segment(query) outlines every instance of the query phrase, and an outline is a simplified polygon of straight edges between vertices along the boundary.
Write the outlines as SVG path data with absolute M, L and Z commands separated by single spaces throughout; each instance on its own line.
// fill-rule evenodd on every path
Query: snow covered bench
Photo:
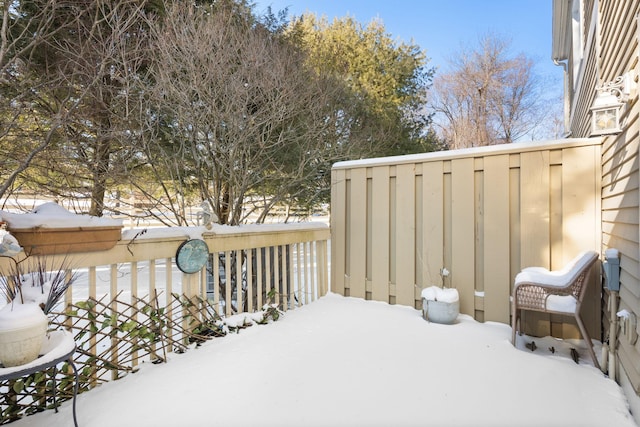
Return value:
M 593 349 L 593 344 L 580 315 L 580 309 L 593 267 L 599 256 L 595 251 L 584 251 L 568 263 L 563 269 L 552 271 L 539 267 L 531 267 L 523 269 L 515 278 L 512 306 L 512 342 L 515 346 L 516 331 L 519 332 L 521 312 L 525 310 L 564 315 L 570 315 L 575 318 L 581 334 L 586 343 L 595 366 L 599 368 L 599 364 Z

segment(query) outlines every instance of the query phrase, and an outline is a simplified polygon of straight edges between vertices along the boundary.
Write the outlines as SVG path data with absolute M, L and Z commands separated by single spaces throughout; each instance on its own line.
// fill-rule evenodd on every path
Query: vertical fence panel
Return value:
M 550 251 L 551 247 L 550 232 L 550 165 L 549 150 L 536 152 L 522 153 L 520 157 L 520 169 L 521 173 L 520 186 L 521 236 L 520 244 L 521 250 L 521 268 L 533 266 L 538 266 L 546 268 L 551 268 L 550 262 L 551 258 Z M 522 328 L 525 332 L 536 331 L 542 336 L 551 334 L 550 316 L 528 311 L 522 318 Z
M 545 151 L 521 153 L 520 168 L 521 173 L 520 180 L 521 242 L 521 267 L 533 266 L 550 267 L 550 237 L 549 226 L 550 222 L 549 213 L 550 194 L 549 181 L 549 152 Z
M 396 204 L 395 209 L 396 231 L 395 235 L 396 243 L 395 247 L 396 251 L 394 255 L 396 268 L 395 286 L 396 303 L 404 305 L 414 305 L 415 297 L 415 217 L 415 167 L 412 163 L 408 165 L 401 165 L 396 168 Z
M 367 207 L 366 199 L 367 195 L 366 188 L 366 168 L 358 168 L 351 171 L 350 211 L 349 226 L 349 239 L 350 243 L 349 248 L 349 270 L 348 274 L 349 280 L 349 296 L 361 298 L 365 298 L 366 286 L 366 247 L 367 243 L 366 238 L 366 222 L 367 218 L 366 205 Z
M 423 192 L 422 197 L 423 209 L 423 240 L 422 247 L 423 283 L 425 287 L 432 285 L 441 285 L 440 269 L 444 267 L 444 175 L 443 164 L 440 160 L 436 162 L 423 163 L 422 168 L 423 172 Z
M 451 220 L 452 226 L 450 243 L 452 252 L 451 279 L 452 284 L 458 291 L 460 295 L 460 312 L 474 316 L 475 306 L 474 302 L 475 298 L 475 239 L 474 176 L 474 162 L 472 158 L 454 159 L 451 164 Z
M 485 214 L 484 174 L 483 167 L 485 158 L 476 158 L 474 161 L 474 211 L 475 218 L 474 259 L 474 277 L 475 281 L 474 288 L 474 298 L 473 302 L 474 310 L 473 314 L 474 318 L 480 321 L 484 321 L 484 299 L 483 297 L 485 289 L 485 256 L 484 252 L 485 234 Z M 493 236 L 487 234 L 486 238 L 491 239 Z
M 550 263 L 551 269 L 560 269 L 564 266 L 562 230 L 563 228 L 562 208 L 563 192 L 562 177 L 563 171 L 561 150 L 550 151 L 550 246 L 551 256 Z M 549 315 L 550 323 L 550 334 L 553 336 L 562 336 L 562 332 L 564 327 L 564 316 L 558 315 Z
M 555 150 L 550 152 L 550 213 L 550 244 L 551 258 L 550 265 L 552 269 L 559 269 L 564 266 L 563 251 L 563 207 L 563 179 L 562 150 Z
M 520 171 L 519 164 L 520 156 L 511 154 L 510 157 L 510 162 L 509 181 L 510 185 L 509 192 L 509 208 L 510 218 L 508 230 L 510 237 L 510 293 L 513 289 L 512 287 L 516 275 L 521 269 L 521 247 L 520 242 L 521 238 L 520 209 Z
M 599 155 L 594 146 L 579 150 L 572 148 L 563 150 L 562 196 L 563 226 L 562 234 L 566 236 L 563 246 L 565 263 L 586 247 L 590 248 L 600 244 L 600 235 L 583 232 L 600 220 L 600 203 L 584 203 L 588 201 L 594 201 L 600 199 L 600 186 L 598 181 L 593 175 L 593 169 L 599 170 L 598 163 Z
M 372 189 L 371 193 L 372 203 L 371 219 L 372 223 L 371 245 L 372 249 L 372 264 L 371 268 L 372 274 L 371 278 L 372 286 L 372 299 L 375 300 L 389 302 L 389 268 L 390 256 L 389 252 L 390 224 L 389 211 L 390 207 L 389 194 L 389 167 L 384 166 L 373 168 L 372 174 Z
M 346 199 L 346 170 L 334 170 L 332 174 L 331 199 L 331 263 L 332 279 L 330 284 L 332 292 L 339 294 L 344 295 L 345 289 L 346 246 L 346 210 L 348 201 Z
M 599 171 L 600 150 L 595 147 L 588 147 L 580 150 L 573 148 L 565 149 L 562 156 L 564 165 L 562 177 L 563 193 L 562 205 L 563 215 L 563 236 L 567 236 L 563 245 L 564 258 L 565 262 L 570 260 L 583 250 L 601 246 L 601 233 L 588 232 L 595 229 L 594 224 L 601 224 L 600 181 L 594 177 L 592 172 L 594 169 Z M 601 324 L 599 316 L 601 308 L 600 303 L 601 283 L 594 274 L 589 284 L 582 308 L 583 315 L 590 320 L 585 320 L 585 325 L 590 332 L 592 337 L 599 337 L 601 333 Z M 588 199 L 592 203 L 584 203 Z M 572 326 L 571 331 L 576 331 Z M 562 331 L 566 334 L 570 333 Z
M 510 282 L 510 267 L 509 260 L 510 242 L 509 227 L 504 226 L 509 224 L 509 159 L 508 155 L 488 157 L 484 159 L 484 244 L 483 248 L 484 256 L 484 320 L 509 323 L 510 317 L 510 307 L 509 303 L 510 287 L 503 285 Z

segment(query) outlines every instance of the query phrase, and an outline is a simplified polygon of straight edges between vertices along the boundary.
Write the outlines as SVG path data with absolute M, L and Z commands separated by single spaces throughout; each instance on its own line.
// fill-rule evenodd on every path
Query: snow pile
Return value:
M 605 258 L 610 259 L 620 258 L 619 257 L 619 250 L 615 248 L 610 248 L 605 250 Z
M 124 240 L 129 240 L 134 238 L 137 240 L 176 237 L 195 239 L 202 239 L 206 234 L 213 235 L 224 235 L 244 233 L 258 233 L 273 232 L 273 233 L 310 230 L 315 230 L 319 228 L 328 228 L 328 225 L 320 222 L 307 222 L 305 223 L 267 224 L 253 224 L 232 226 L 228 225 L 212 224 L 210 228 L 203 226 L 173 227 L 161 227 L 153 228 L 124 230 L 122 236 Z
M 29 326 L 42 321 L 46 316 L 39 305 L 33 304 L 34 303 L 21 304 L 15 301 L 6 305 L 0 309 L 0 329 L 4 330 L 15 329 Z
M 0 255 L 5 256 L 13 256 L 19 254 L 23 249 L 20 245 L 16 238 L 12 235 L 6 229 L 7 224 L 1 221 L 0 222 Z
M 39 306 L 40 304 L 44 305 L 47 301 L 51 288 L 51 282 L 44 277 L 42 285 L 34 283 L 34 273 L 22 275 L 22 283 L 17 292 L 16 301 L 22 301 L 26 304 L 35 304 Z
M 549 310 L 566 313 L 575 313 L 577 302 L 576 298 L 572 295 L 549 295 L 545 302 L 546 309 Z
M 421 294 L 422 298 L 427 300 L 453 303 L 459 300 L 459 294 L 457 290 L 453 288 L 441 288 L 437 286 L 432 286 L 426 288 L 422 290 Z
M 10 230 L 15 230 L 28 229 L 40 227 L 45 228 L 67 228 L 90 227 L 106 227 L 115 226 L 120 227 L 124 224 L 122 220 L 102 217 L 97 217 L 86 215 L 80 215 L 68 211 L 63 207 L 53 202 L 48 202 L 37 207 L 29 213 L 24 213 L 18 214 L 4 211 L 0 211 L 0 218 L 7 223 Z
M 218 324 L 225 333 L 229 333 L 231 329 L 238 329 L 259 324 L 270 323 L 275 315 L 277 319 L 281 313 L 275 304 L 270 305 L 264 305 L 261 311 L 250 313 L 241 313 L 229 316 L 221 320 Z

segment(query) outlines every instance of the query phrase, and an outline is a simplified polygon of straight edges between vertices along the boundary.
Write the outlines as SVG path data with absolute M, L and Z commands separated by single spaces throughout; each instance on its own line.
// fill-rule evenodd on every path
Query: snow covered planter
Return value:
M 80 215 L 72 213 L 55 203 L 49 202 L 35 208 L 32 212 L 19 214 L 4 212 L 0 212 L 3 221 L 7 223 L 7 227 L 24 249 L 26 254 L 33 255 L 39 255 L 107 250 L 112 248 L 121 238 L 122 220 L 117 219 L 94 217 L 87 215 Z
M 5 367 L 19 366 L 35 360 L 39 355 L 47 333 L 49 321 L 47 314 L 53 309 L 62 297 L 67 289 L 75 280 L 77 276 L 73 274 L 67 275 L 69 267 L 65 265 L 61 266 L 57 271 L 52 271 L 47 264 L 45 258 L 38 258 L 35 272 L 23 274 L 20 263 L 14 260 L 13 267 L 8 271 L 0 271 L 0 296 L 4 297 L 7 304 L 0 309 L 0 364 Z
M 435 286 L 431 286 L 423 289 L 421 293 L 423 306 L 423 317 L 429 321 L 442 324 L 450 324 L 454 323 L 459 313 L 459 295 L 457 290 L 452 288 L 444 288 L 445 280 L 449 273 L 448 269 L 444 268 L 440 272 L 443 282 L 443 287 Z
M 10 309 L 0 310 L 0 362 L 5 367 L 11 367 L 26 364 L 36 359 L 40 353 L 48 328 L 48 318 L 37 304 L 17 304 Z

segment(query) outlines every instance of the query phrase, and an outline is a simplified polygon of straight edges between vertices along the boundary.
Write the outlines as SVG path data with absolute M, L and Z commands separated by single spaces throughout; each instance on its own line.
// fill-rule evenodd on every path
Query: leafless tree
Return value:
M 250 214 L 245 208 L 252 201 L 259 204 L 259 222 L 275 203 L 289 201 L 304 192 L 314 191 L 312 183 L 327 176 L 332 154 L 326 145 L 327 136 L 332 131 L 326 118 L 329 113 L 329 99 L 339 87 L 320 78 L 304 66 L 299 52 L 284 40 L 260 25 L 235 2 L 219 2 L 215 8 L 197 7 L 180 1 L 169 8 L 162 20 L 151 25 L 155 63 L 151 70 L 145 116 L 149 124 L 145 137 L 149 172 L 160 185 L 144 190 L 183 223 L 187 220 L 182 200 L 189 197 L 208 201 L 222 224 L 239 224 Z M 141 192 L 145 187 L 141 181 L 137 187 Z
M 430 106 L 437 113 L 434 120 L 441 136 L 450 148 L 461 148 L 514 142 L 530 132 L 545 118 L 545 111 L 540 95 L 541 85 L 533 69 L 534 62 L 524 54 L 509 56 L 510 41 L 490 34 L 480 38 L 478 47 L 474 50 L 463 50 L 452 59 L 450 71 L 435 77 Z

